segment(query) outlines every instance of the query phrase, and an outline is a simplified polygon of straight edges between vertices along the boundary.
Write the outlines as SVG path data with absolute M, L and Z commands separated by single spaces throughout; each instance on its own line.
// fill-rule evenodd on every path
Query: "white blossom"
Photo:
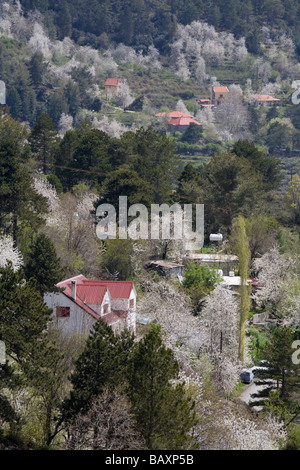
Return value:
M 186 107 L 183 101 L 181 99 L 179 100 L 178 100 L 175 107 L 176 111 L 177 111 L 187 114 L 191 114 Z
M 36 22 L 34 25 L 33 30 L 33 34 L 29 41 L 29 49 L 32 55 L 36 53 L 40 53 L 47 59 L 51 58 L 52 55 L 50 51 L 50 41 L 46 34 L 42 25 Z
M 166 334 L 165 339 L 166 345 L 172 349 L 178 361 L 185 367 L 190 367 L 187 357 L 191 360 L 191 356 L 197 354 L 202 345 L 206 343 L 207 339 L 203 337 L 207 334 L 200 330 L 199 319 L 193 315 L 189 299 L 186 295 L 164 280 L 158 282 L 146 281 L 143 286 L 145 290 L 144 294 L 137 304 L 137 311 L 139 315 L 161 325 L 163 330 Z
M 183 53 L 180 53 L 176 64 L 176 69 L 175 75 L 179 77 L 181 80 L 185 81 L 189 79 L 191 74 L 189 69 L 188 66 L 187 62 Z
M 236 139 L 246 138 L 249 134 L 248 123 L 249 125 L 249 118 L 248 107 L 244 104 L 241 87 L 238 85 L 233 84 L 229 86 L 229 92 L 215 111 L 216 119 L 221 130 L 227 132 Z
M 266 424 L 260 422 L 259 424 L 252 420 L 236 416 L 230 413 L 226 416 L 222 417 L 222 424 L 226 427 L 231 439 L 233 445 L 230 450 L 279 450 L 281 442 L 286 439 L 286 433 L 282 425 L 283 424 L 269 418 Z
M 23 265 L 23 259 L 22 255 L 18 249 L 14 247 L 12 237 L 1 237 L 0 240 L 0 267 L 5 267 L 9 261 L 10 263 L 11 261 L 13 270 L 16 271 Z
M 114 119 L 110 120 L 109 120 L 107 116 L 103 116 L 100 120 L 95 117 L 93 118 L 92 122 L 92 126 L 94 129 L 98 129 L 103 131 L 107 133 L 110 137 L 115 137 L 119 138 L 123 133 L 129 130 L 128 127 L 125 126 L 120 123 Z M 130 130 L 133 130 L 132 127 Z
M 298 313 L 297 305 L 293 301 L 295 294 L 294 292 L 298 290 L 297 298 L 300 293 L 296 275 L 294 271 L 297 258 L 288 257 L 280 253 L 278 248 L 274 247 L 259 258 L 256 258 L 253 263 L 253 268 L 261 285 L 254 295 L 255 300 L 259 306 L 263 306 L 275 313 L 280 313 L 288 316 L 293 315 Z
M 135 64 L 143 68 L 150 67 L 156 69 L 161 69 L 161 64 L 159 58 L 159 52 L 152 44 L 148 48 L 147 54 L 141 52 L 136 52 L 132 47 L 124 45 L 125 44 L 121 43 L 114 49 L 110 50 L 111 55 L 114 59 L 124 63 L 133 65 Z
M 194 21 L 190 24 L 185 26 L 178 25 L 173 43 L 171 45 L 171 58 L 175 72 L 183 79 L 187 80 L 187 70 L 195 69 L 194 61 L 196 61 L 196 69 L 199 65 L 200 57 L 208 64 L 215 65 L 222 65 L 226 59 L 228 61 L 245 60 L 248 54 L 245 44 L 245 39 L 243 38 L 236 40 L 232 33 L 222 32 L 218 33 L 212 26 L 200 21 Z M 203 77 L 203 62 L 201 66 Z
M 61 137 L 63 137 L 66 132 L 71 129 L 72 129 L 73 121 L 73 117 L 64 113 L 62 113 L 61 117 L 60 117 L 58 125 L 59 135 Z
M 55 189 L 48 180 L 44 177 L 40 176 L 36 176 L 33 180 L 34 188 L 38 194 L 46 198 L 48 203 L 48 213 L 46 216 L 46 225 L 53 225 L 57 224 L 59 220 L 60 206 L 60 200 Z

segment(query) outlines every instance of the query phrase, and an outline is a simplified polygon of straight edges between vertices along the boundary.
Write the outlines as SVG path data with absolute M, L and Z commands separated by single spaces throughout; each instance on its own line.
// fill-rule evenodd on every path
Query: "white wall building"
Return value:
M 49 293 L 45 294 L 44 300 L 48 307 L 52 309 L 53 321 L 57 327 L 68 333 L 88 333 L 96 321 L 101 318 L 110 326 L 117 335 L 119 333 L 126 328 L 135 333 L 136 325 L 136 290 L 132 281 L 118 281 L 88 280 L 83 275 L 79 275 L 61 282 L 55 286 L 61 288 L 62 292 Z

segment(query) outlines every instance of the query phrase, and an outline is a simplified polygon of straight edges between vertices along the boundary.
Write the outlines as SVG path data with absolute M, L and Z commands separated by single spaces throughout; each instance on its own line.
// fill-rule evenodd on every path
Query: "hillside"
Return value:
M 52 38 L 56 34 L 59 40 L 71 35 L 78 44 L 88 44 L 98 48 L 109 42 L 116 44 L 120 43 L 144 50 L 152 44 L 163 53 L 168 51 L 169 45 L 172 41 L 178 24 L 186 25 L 194 21 L 203 21 L 215 27 L 217 31 L 225 31 L 233 33 L 236 38 L 245 37 L 248 49 L 252 52 L 257 53 L 261 39 L 260 27 L 265 26 L 290 34 L 298 46 L 299 40 L 299 32 L 297 26 L 300 15 L 299 3 L 295 0 L 229 0 L 225 3 L 221 0 L 151 0 L 147 1 L 141 0 L 126 1 L 118 0 L 65 0 L 58 3 L 54 0 L 20 0 L 26 14 L 36 9 L 45 15 L 46 21 L 51 30 Z
M 0 449 L 107 450 L 251 450 L 300 449 L 299 414 L 300 369 L 297 350 L 300 336 L 300 36 L 300 1 L 286 0 L 30 0 L 8 0 L 0 4 Z M 242 402 L 249 386 L 259 393 Z M 260 378 L 267 387 L 259 391 Z

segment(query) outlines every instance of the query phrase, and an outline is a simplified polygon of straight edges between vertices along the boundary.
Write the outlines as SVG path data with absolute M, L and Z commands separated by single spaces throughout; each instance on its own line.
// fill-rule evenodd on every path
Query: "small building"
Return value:
M 222 270 L 225 276 L 229 276 L 229 273 L 235 269 L 238 265 L 238 257 L 234 255 L 227 254 L 209 253 L 199 253 L 191 252 L 187 254 L 187 258 L 188 262 L 192 262 Z
M 280 101 L 281 100 L 273 97 L 273 96 L 265 94 L 266 95 L 261 95 L 257 94 L 259 95 L 252 95 L 250 99 L 250 103 L 255 105 L 258 106 L 260 105 L 270 107 L 278 105 Z
M 122 79 L 120 78 L 107 78 L 104 84 L 106 95 L 107 98 L 110 98 L 114 96 L 118 96 L 118 95 L 120 91 L 120 86 L 122 82 Z
M 176 118 L 172 119 L 168 122 L 168 126 L 170 131 L 173 132 L 179 131 L 180 132 L 184 132 L 189 126 L 192 123 L 198 126 L 202 126 L 202 124 L 195 120 L 195 119 L 187 117 L 179 117 L 181 118 Z
M 215 106 L 215 105 L 211 103 L 211 99 L 200 99 L 199 102 L 200 106 L 202 109 L 209 108 L 213 109 Z
M 235 292 L 238 292 L 239 288 L 241 284 L 241 277 L 239 276 L 235 276 L 233 272 L 230 271 L 228 276 L 222 276 L 222 278 L 221 285 L 222 285 L 229 288 Z M 250 284 L 250 280 L 246 280 L 245 283 L 245 285 L 249 285 Z
M 213 86 L 212 89 L 212 96 L 211 101 L 213 105 L 220 105 L 224 99 L 228 94 L 229 93 L 229 89 L 225 86 Z
M 46 293 L 44 297 L 44 301 L 48 307 L 52 309 L 52 316 L 55 326 L 60 329 L 69 334 L 77 333 L 79 334 L 88 333 L 96 322 L 100 318 L 110 326 L 116 334 L 126 329 L 135 332 L 136 322 L 136 290 L 132 281 L 122 281 L 88 280 L 82 274 L 60 282 L 55 286 L 63 290 L 59 292 Z
M 181 277 L 183 275 L 184 265 L 181 264 L 168 261 L 160 260 L 156 260 L 158 261 L 151 261 L 146 264 L 146 269 L 150 269 L 154 270 L 161 276 L 165 277 L 169 279 L 173 279 Z

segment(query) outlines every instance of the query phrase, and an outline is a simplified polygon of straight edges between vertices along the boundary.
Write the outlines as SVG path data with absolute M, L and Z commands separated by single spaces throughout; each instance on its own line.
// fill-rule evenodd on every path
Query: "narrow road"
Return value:
M 257 385 L 253 382 L 250 384 L 245 386 L 243 391 L 239 397 L 242 401 L 248 404 L 252 401 L 252 399 L 251 395 L 255 393 L 256 393 L 264 388 L 264 385 Z M 260 406 L 256 406 L 252 408 L 256 410 L 260 410 L 261 408 Z

